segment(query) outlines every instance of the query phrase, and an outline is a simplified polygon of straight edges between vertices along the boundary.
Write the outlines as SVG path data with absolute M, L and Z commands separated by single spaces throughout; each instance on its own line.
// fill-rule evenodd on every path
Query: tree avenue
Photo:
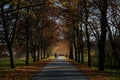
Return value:
M 24 58 L 25 60 L 25 64 L 29 66 L 31 58 L 34 63 L 38 60 L 44 59 L 48 58 L 51 54 L 63 54 L 69 58 L 82 63 L 87 63 L 88 67 L 97 66 L 99 70 L 103 70 L 108 67 L 110 68 L 114 68 L 114 67 L 119 69 L 120 63 L 120 29 L 120 10 L 119 5 L 120 1 L 118 0 L 1 0 L 0 3 L 0 58 L 4 58 L 4 55 L 8 55 L 5 57 L 9 57 L 10 65 L 10 66 L 13 70 L 15 67 L 15 59 L 18 58 Z

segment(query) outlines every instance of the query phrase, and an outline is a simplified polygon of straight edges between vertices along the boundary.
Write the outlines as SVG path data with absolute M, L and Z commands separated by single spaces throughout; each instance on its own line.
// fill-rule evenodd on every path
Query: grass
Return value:
M 120 80 L 120 70 L 118 69 L 112 69 L 112 70 L 107 68 L 106 67 L 105 72 L 108 76 L 109 80 Z
M 97 61 L 92 61 L 91 60 L 92 64 L 91 68 L 87 67 L 87 63 L 88 65 L 87 60 L 85 60 L 84 64 L 82 64 L 78 62 L 74 61 L 70 61 L 72 64 L 76 66 L 76 68 L 80 69 L 81 70 L 87 75 L 89 76 L 90 80 L 120 80 L 120 69 L 110 68 L 107 67 L 109 66 L 105 66 L 105 71 L 99 71 L 98 68 L 98 63 L 95 62 Z
M 103 75 L 105 74 L 97 70 L 90 68 L 85 65 L 75 61 L 71 60 L 69 60 L 76 68 L 80 70 L 89 77 L 90 80 L 108 80 L 108 77 L 105 75 Z
M 0 58 L 0 67 L 9 67 L 10 66 L 10 62 L 9 58 Z M 17 66 L 21 66 L 25 65 L 25 59 L 17 58 L 14 59 L 15 65 L 15 66 L 19 67 Z M 32 59 L 30 59 L 29 62 L 32 63 Z
M 0 67 L 5 67 L 9 66 L 9 58 L 0 58 Z
M 47 60 L 44 60 L 33 63 L 31 58 L 30 60 L 30 64 L 29 66 L 25 66 L 25 59 L 21 59 L 15 58 L 15 61 L 16 69 L 10 69 L 9 66 L 9 58 L 0 58 L 0 80 L 27 80 L 37 72 L 43 68 L 48 62 L 56 58 L 54 56 L 50 56 Z M 104 72 L 100 72 L 97 70 L 97 66 L 95 65 L 96 64 L 92 65 L 92 68 L 88 68 L 86 65 L 88 64 L 86 62 L 85 65 L 78 63 L 80 62 L 75 62 L 71 61 L 73 65 L 74 65 L 78 68 L 84 72 L 86 73 L 84 74 L 88 74 L 89 77 L 90 75 L 91 80 L 120 80 L 120 70 L 118 70 L 112 69 L 112 70 L 107 68 Z
M 103 73 L 108 77 L 107 80 L 120 80 L 120 69 L 110 68 L 107 66 L 105 66 L 105 70 L 101 73 Z M 98 66 L 97 63 L 92 64 L 94 63 L 92 63 L 91 69 L 98 70 Z M 85 62 L 84 65 L 87 66 L 87 62 Z
M 9 58 L 0 58 L 0 80 L 28 80 L 35 74 L 39 71 L 42 70 L 42 69 L 46 64 L 52 60 L 53 59 L 44 59 L 40 61 L 35 62 L 33 63 L 31 58 L 30 62 L 30 65 L 26 66 L 25 64 L 25 60 L 23 59 L 17 59 L 19 58 L 15 59 L 15 63 L 16 67 L 15 69 L 10 69 L 9 66 Z
M 8 69 L 10 65 L 10 61 L 9 57 L 5 58 L 0 58 L 0 68 L 5 68 L 6 67 L 7 68 L 8 66 Z M 25 58 L 14 58 L 15 66 L 17 67 L 26 65 L 25 64 Z M 55 59 L 55 57 L 53 56 L 51 56 L 47 59 Z M 30 64 L 34 62 L 33 61 L 32 59 L 29 59 L 29 62 Z
M 111 66 L 113 67 L 105 65 L 105 71 L 102 72 L 106 75 L 107 75 L 108 79 L 106 80 L 120 80 L 120 69 L 117 68 L 119 67 Z M 91 69 L 98 70 L 98 63 L 96 62 L 98 62 L 96 57 L 91 57 L 91 63 L 92 61 L 91 65 L 92 63 Z M 83 61 L 85 61 L 84 65 L 87 66 L 88 62 L 87 64 L 87 58 L 85 58 L 85 60 Z

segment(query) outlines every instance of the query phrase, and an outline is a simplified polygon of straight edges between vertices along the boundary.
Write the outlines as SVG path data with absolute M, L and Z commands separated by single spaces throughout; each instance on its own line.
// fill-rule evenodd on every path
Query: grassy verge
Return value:
M 116 69 L 111 70 L 109 69 L 105 69 L 105 71 L 98 71 L 96 65 L 91 67 L 92 68 L 87 67 L 86 63 L 84 64 L 82 64 L 78 62 L 71 60 L 70 61 L 71 63 L 77 67 L 75 68 L 77 68 L 83 71 L 83 73 L 85 73 L 90 79 L 91 80 L 120 80 L 120 70 L 114 70 Z
M 105 73 L 108 75 L 108 79 L 111 80 L 120 80 L 120 70 L 116 69 L 111 69 L 113 70 L 109 69 L 105 69 Z
M 9 62 L 10 64 L 9 60 L 10 62 L 9 58 L 0 58 L 0 68 L 5 67 L 9 67 L 10 66 Z M 25 59 L 24 58 L 20 59 L 22 58 L 16 58 L 14 59 L 15 65 L 16 67 L 25 65 Z M 32 63 L 33 63 L 32 59 L 30 59 L 29 62 Z
M 113 68 L 105 67 L 105 70 L 103 72 L 107 75 L 108 79 L 109 80 L 120 80 L 120 71 L 117 67 L 117 69 Z M 98 70 L 96 69 L 98 69 L 97 65 L 93 64 L 95 65 L 92 65 L 92 69 Z
M 120 69 L 116 66 L 117 67 L 113 66 L 108 66 L 106 63 L 105 66 L 105 71 L 102 72 L 108 77 L 108 80 L 120 80 Z M 97 60 L 93 57 L 92 56 L 92 60 L 91 63 L 92 61 L 91 65 L 92 64 L 91 68 L 95 70 L 98 70 L 98 65 Z M 86 62 L 84 62 L 84 65 L 86 65 L 86 67 L 88 63 L 87 63 L 87 60 L 85 60 Z
M 9 66 L 9 59 L 5 58 L 7 59 L 0 59 L 0 63 L 1 61 L 0 66 L 0 80 L 29 80 L 29 78 L 30 78 L 44 67 L 48 62 L 52 61 L 52 59 L 46 59 L 36 62 L 33 63 L 32 60 L 30 62 L 31 64 L 27 66 L 23 65 L 25 64 L 24 58 L 23 60 L 19 59 L 17 59 L 15 60 L 16 68 L 14 69 L 10 69 Z

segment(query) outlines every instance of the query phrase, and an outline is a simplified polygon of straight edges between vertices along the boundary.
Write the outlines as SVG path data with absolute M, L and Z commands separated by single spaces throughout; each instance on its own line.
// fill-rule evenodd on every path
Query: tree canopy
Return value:
M 119 5 L 120 1 L 118 0 L 1 0 L 0 3 L 0 47 L 5 47 L 7 51 L 8 49 L 10 60 L 11 68 L 15 68 L 14 61 L 15 54 L 16 55 L 22 55 L 22 57 L 26 57 L 26 62 L 25 64 L 29 65 L 29 58 L 33 57 L 33 61 L 34 61 L 48 57 L 54 49 L 53 47 L 59 44 L 60 46 L 56 50 L 60 50 L 59 51 L 65 48 L 67 51 L 69 58 L 73 59 L 82 63 L 87 62 L 89 67 L 95 63 L 98 65 L 98 69 L 100 70 L 104 70 L 105 66 L 115 66 L 119 67 L 120 65 L 120 51 L 119 53 L 120 47 L 120 7 Z M 5 50 L 1 50 L 1 51 L 0 55 Z M 64 53 L 64 50 L 62 52 L 60 53 Z M 94 55 L 91 54 L 94 52 Z M 15 52 L 16 54 L 13 53 Z M 87 61 L 86 59 L 87 56 Z

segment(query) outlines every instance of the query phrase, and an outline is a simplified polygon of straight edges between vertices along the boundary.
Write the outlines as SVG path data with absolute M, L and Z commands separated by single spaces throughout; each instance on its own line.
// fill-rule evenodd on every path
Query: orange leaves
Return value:
M 72 64 L 76 66 L 76 68 L 77 68 L 82 71 L 83 71 L 83 73 L 87 75 L 90 79 L 91 80 L 108 80 L 108 76 L 103 72 L 98 71 L 94 69 L 88 67 L 78 62 L 77 62 L 70 60 L 69 60 Z
M 68 54 L 69 53 L 68 48 L 69 50 L 69 46 L 67 42 L 59 42 L 57 43 L 52 45 L 51 48 L 52 52 L 50 53 L 54 54 L 56 53 L 59 54 Z
M 39 71 L 50 61 L 52 60 L 42 60 L 41 62 L 37 62 L 32 64 L 28 66 L 22 66 L 15 69 L 14 70 L 8 69 L 7 70 L 3 69 L 1 70 L 0 68 L 0 80 L 29 80 L 29 78 L 33 76 L 33 75 Z

